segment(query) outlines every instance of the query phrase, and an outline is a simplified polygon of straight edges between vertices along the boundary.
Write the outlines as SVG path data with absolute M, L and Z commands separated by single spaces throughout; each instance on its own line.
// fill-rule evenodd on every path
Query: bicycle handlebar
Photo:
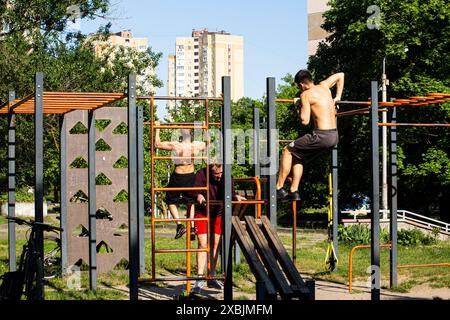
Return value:
M 14 217 L 7 217 L 7 219 L 13 221 L 19 225 L 21 225 L 25 224 L 31 227 L 32 228 L 37 228 L 42 230 L 51 232 L 53 231 L 57 231 L 64 232 L 63 228 L 53 226 L 48 224 L 37 222 L 30 220 L 30 221 Z

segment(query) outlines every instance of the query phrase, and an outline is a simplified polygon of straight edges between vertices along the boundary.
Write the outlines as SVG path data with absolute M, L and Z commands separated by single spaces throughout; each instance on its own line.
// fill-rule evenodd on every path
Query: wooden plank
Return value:
M 265 270 L 258 256 L 254 247 L 250 241 L 247 232 L 237 216 L 232 217 L 233 235 L 238 243 L 243 253 L 246 258 L 250 268 L 256 279 L 263 282 L 265 286 L 267 293 L 268 298 L 276 298 L 277 292 Z
M 302 278 L 284 246 L 276 233 L 267 217 L 261 217 L 262 226 L 262 230 L 275 256 L 279 262 L 285 274 L 291 283 L 293 289 L 299 293 L 302 297 L 307 299 L 309 295 L 309 290 L 306 285 L 306 284 Z
M 294 293 L 278 265 L 277 261 L 272 252 L 262 232 L 258 226 L 257 226 L 255 218 L 250 216 L 246 216 L 245 219 L 247 226 L 247 230 L 266 268 L 273 283 L 280 293 L 280 296 L 284 299 L 291 299 Z

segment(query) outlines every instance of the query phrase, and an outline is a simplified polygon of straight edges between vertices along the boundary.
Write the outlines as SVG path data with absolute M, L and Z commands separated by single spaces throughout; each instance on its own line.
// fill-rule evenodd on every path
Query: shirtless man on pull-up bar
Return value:
M 172 151 L 175 157 L 186 157 L 181 159 L 174 159 L 175 168 L 170 177 L 168 188 L 188 188 L 193 187 L 195 179 L 194 161 L 188 157 L 195 157 L 206 148 L 206 143 L 199 141 L 191 141 L 191 129 L 181 129 L 179 141 L 161 141 L 160 136 L 160 129 L 155 129 L 155 148 L 165 150 Z M 186 228 L 179 220 L 178 206 L 183 203 L 187 204 L 188 210 L 187 216 L 192 220 L 194 213 L 193 203 L 195 200 L 191 198 L 191 191 L 168 191 L 166 194 L 166 202 L 173 219 L 176 219 L 177 226 L 175 239 L 182 237 L 186 231 Z M 191 229 L 191 238 L 195 238 L 195 227 Z M 160 121 L 155 121 L 156 126 L 160 125 Z
M 338 133 L 336 123 L 336 102 L 340 100 L 342 95 L 344 84 L 344 73 L 337 73 L 331 76 L 317 85 L 314 84 L 311 74 L 306 70 L 300 70 L 295 77 L 295 83 L 301 91 L 299 115 L 301 124 L 305 126 L 309 125 L 311 117 L 314 119 L 315 128 L 311 134 L 306 134 L 294 141 L 284 148 L 280 162 L 279 176 L 277 182 L 277 199 L 283 201 L 292 200 L 297 201 L 301 200 L 298 189 L 303 172 L 303 166 L 305 157 L 334 147 L 338 142 Z M 293 176 L 290 190 L 289 192 L 283 188 L 285 181 L 292 169 L 292 176 Z M 336 96 L 333 100 L 330 89 L 336 85 Z

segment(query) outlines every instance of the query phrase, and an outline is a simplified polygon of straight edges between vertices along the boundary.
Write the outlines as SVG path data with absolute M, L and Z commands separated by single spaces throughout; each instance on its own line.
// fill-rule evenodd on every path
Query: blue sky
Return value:
M 307 23 L 306 0 L 194 0 L 153 1 L 135 0 L 111 0 L 112 6 L 111 14 L 112 31 L 131 29 L 135 37 L 147 37 L 153 50 L 157 52 L 162 52 L 163 56 L 157 69 L 157 74 L 166 86 L 167 76 L 167 56 L 174 53 L 176 36 L 190 36 L 192 29 L 208 28 L 211 32 L 223 30 L 244 37 L 244 95 L 259 100 L 264 94 L 266 77 L 276 77 L 279 84 L 281 78 L 288 73 L 294 74 L 301 68 L 306 67 L 307 59 Z M 93 21 L 81 21 L 82 31 L 86 33 L 95 31 L 98 26 L 107 22 L 101 18 Z M 167 90 L 165 86 L 157 90 L 157 95 L 167 95 Z

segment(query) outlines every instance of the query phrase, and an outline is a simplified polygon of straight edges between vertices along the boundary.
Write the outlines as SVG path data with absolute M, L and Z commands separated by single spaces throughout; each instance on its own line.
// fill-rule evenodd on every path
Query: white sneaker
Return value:
M 193 286 L 191 291 L 194 293 L 200 293 L 201 290 L 206 286 L 206 282 L 203 280 L 196 280 Z

